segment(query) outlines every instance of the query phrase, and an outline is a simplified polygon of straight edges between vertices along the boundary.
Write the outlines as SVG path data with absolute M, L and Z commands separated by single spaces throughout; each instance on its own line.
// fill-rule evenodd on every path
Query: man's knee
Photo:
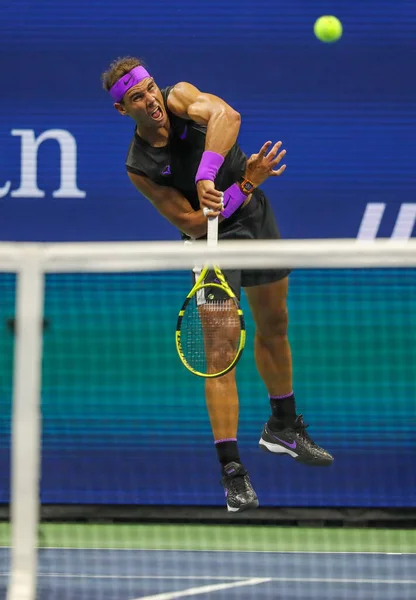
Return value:
M 262 339 L 266 340 L 278 337 L 283 337 L 287 336 L 288 330 L 288 321 L 289 323 L 288 310 L 286 304 L 281 305 L 283 306 L 273 308 L 261 319 L 261 323 L 257 323 L 257 333 Z

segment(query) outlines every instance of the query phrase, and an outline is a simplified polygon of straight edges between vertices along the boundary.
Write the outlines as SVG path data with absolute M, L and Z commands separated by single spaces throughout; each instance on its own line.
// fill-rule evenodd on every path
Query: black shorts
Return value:
M 219 240 L 275 240 L 281 237 L 273 211 L 267 198 L 261 190 L 257 189 L 253 194 L 249 204 L 219 224 Z M 290 269 L 275 269 L 233 270 L 229 269 L 223 271 L 224 276 L 238 298 L 240 297 L 242 287 L 252 287 L 281 280 L 290 274 Z M 199 294 L 198 303 L 203 303 L 206 299 L 213 300 L 221 299 L 223 293 L 217 288 L 205 288 L 205 299 Z M 215 272 L 208 272 L 205 282 L 209 283 L 215 279 Z M 200 273 L 200 269 L 194 269 L 194 282 Z

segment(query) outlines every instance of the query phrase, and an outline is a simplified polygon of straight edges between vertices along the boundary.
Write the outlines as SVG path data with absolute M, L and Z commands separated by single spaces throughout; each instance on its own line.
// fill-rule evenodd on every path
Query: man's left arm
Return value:
M 241 121 L 240 114 L 219 97 L 211 94 L 203 93 L 190 83 L 182 82 L 175 85 L 168 97 L 168 107 L 175 114 L 180 117 L 191 120 L 199 124 L 207 126 L 205 150 L 213 152 L 225 157 L 235 143 L 239 133 Z
M 246 201 L 252 190 L 263 182 L 270 176 L 277 176 L 284 172 L 286 165 L 275 171 L 274 167 L 280 162 L 286 153 L 285 149 L 278 154 L 282 143 L 278 142 L 272 147 L 272 142 L 266 142 L 257 155 L 252 155 L 247 162 L 245 177 L 250 181 L 248 189 L 237 183 L 232 184 L 224 193 L 225 200 L 223 204 L 223 193 L 215 189 L 215 176 L 223 163 L 225 157 L 237 140 L 241 121 L 240 114 L 219 97 L 201 92 L 191 84 L 182 82 L 177 84 L 172 90 L 168 98 L 168 107 L 175 114 L 183 118 L 192 120 L 207 127 L 207 131 L 205 149 L 196 176 L 196 185 L 201 208 L 206 207 L 214 211 L 213 215 L 228 218 Z
M 219 216 L 222 209 L 223 193 L 215 189 L 215 179 L 218 171 L 222 165 L 226 156 L 237 140 L 241 121 L 240 114 L 219 97 L 201 92 L 194 86 L 184 81 L 174 86 L 168 98 L 168 107 L 176 115 L 207 127 L 205 149 L 196 176 L 195 181 L 201 208 L 205 207 L 211 210 L 213 216 Z

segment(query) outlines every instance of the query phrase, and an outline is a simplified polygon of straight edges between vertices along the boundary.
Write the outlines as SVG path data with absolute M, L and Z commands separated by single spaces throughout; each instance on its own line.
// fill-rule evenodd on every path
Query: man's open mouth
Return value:
M 159 120 L 163 117 L 163 113 L 162 110 L 158 107 L 157 107 L 150 113 L 153 120 Z

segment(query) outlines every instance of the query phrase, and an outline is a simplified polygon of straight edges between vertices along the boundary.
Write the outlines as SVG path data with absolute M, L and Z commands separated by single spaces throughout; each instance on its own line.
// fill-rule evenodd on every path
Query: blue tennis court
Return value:
M 73 549 L 44 548 L 39 551 L 38 582 L 38 600 L 152 600 L 173 600 L 182 598 L 239 599 L 259 599 L 312 600 L 321 599 L 370 600 L 408 600 L 416 598 L 416 554 L 346 553 L 256 552 L 159 550 Z M 0 597 L 4 599 L 8 572 L 8 549 L 2 548 L 0 554 L 2 569 L 0 583 Z

